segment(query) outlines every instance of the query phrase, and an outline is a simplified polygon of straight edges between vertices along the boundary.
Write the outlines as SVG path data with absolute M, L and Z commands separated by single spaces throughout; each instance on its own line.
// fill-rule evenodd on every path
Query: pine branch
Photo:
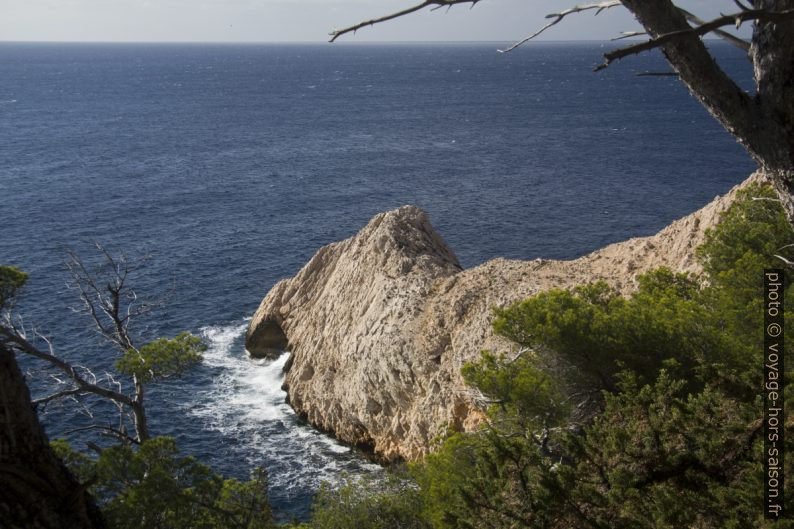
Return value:
M 720 29 L 716 29 L 712 32 L 724 40 L 745 51 L 749 51 L 750 47 L 750 42 L 747 41 Z M 679 7 L 679 11 L 685 15 L 688 21 L 699 26 L 707 23 L 695 15 Z M 740 4 L 740 8 L 745 9 Z
M 604 55 L 605 62 L 595 68 L 596 72 L 609 66 L 611 62 L 646 51 L 661 47 L 677 39 L 694 36 L 699 37 L 714 32 L 719 28 L 732 25 L 739 26 L 746 21 L 755 20 L 769 21 L 777 23 L 794 20 L 794 9 L 779 11 L 773 11 L 766 9 L 753 9 L 719 17 L 711 21 L 692 28 L 666 33 L 653 38 L 645 42 L 610 51 Z
M 119 403 L 132 407 L 136 405 L 134 401 L 126 395 L 97 385 L 89 382 L 82 377 L 78 372 L 76 367 L 52 354 L 40 350 L 32 344 L 24 337 L 16 333 L 4 326 L 0 326 L 0 339 L 8 346 L 21 352 L 40 359 L 48 363 L 66 374 L 83 392 L 92 393 Z
M 33 400 L 32 403 L 34 406 L 41 405 L 45 405 L 50 402 L 67 396 L 85 394 L 86 390 L 79 387 L 71 388 L 67 390 L 57 392 L 48 396 Z
M 426 0 L 409 8 L 369 20 L 363 21 L 348 27 L 339 30 L 335 29 L 329 33 L 330 37 L 329 42 L 333 42 L 339 37 L 348 33 L 353 33 L 362 28 L 395 19 L 421 10 L 429 7 L 433 10 L 443 7 L 449 7 L 459 4 L 471 3 L 472 7 L 482 0 Z
M 120 440 L 125 443 L 140 444 L 139 440 L 133 438 L 126 434 L 124 430 L 117 429 L 109 426 L 93 424 L 88 426 L 71 429 L 65 432 L 67 434 L 75 433 L 80 431 L 97 430 L 101 431 L 106 435 Z
M 590 4 L 584 4 L 571 7 L 557 13 L 548 14 L 545 18 L 553 20 L 532 34 L 518 41 L 507 48 L 498 51 L 502 53 L 506 53 L 511 51 L 538 36 L 547 30 L 560 22 L 568 15 L 590 10 L 596 10 L 595 16 L 599 14 L 604 10 L 621 5 L 620 0 L 609 0 Z

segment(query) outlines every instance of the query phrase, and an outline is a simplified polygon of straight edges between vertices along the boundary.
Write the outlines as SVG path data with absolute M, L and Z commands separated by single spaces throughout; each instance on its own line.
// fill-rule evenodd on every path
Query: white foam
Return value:
M 247 321 L 231 325 L 206 327 L 200 331 L 208 346 L 204 356 L 204 364 L 213 370 L 210 387 L 197 390 L 192 401 L 186 405 L 189 413 L 201 420 L 207 429 L 215 430 L 233 440 L 230 457 L 244 457 L 251 465 L 268 467 L 272 488 L 285 490 L 315 488 L 322 482 L 338 483 L 342 475 L 378 472 L 380 467 L 369 462 L 349 447 L 322 433 L 300 422 L 286 401 L 286 394 L 281 388 L 284 378 L 284 367 L 290 355 L 284 354 L 274 360 L 252 360 L 244 349 L 244 337 Z

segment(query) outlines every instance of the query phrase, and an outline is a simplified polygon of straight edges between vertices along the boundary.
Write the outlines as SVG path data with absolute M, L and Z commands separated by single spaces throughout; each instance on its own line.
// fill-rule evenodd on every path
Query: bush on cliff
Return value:
M 438 527 L 772 527 L 763 517 L 762 494 L 763 429 L 762 425 L 763 313 L 763 268 L 781 268 L 782 261 L 775 257 L 794 241 L 794 234 L 769 188 L 754 186 L 744 190 L 697 252 L 706 273 L 699 279 L 660 269 L 640 277 L 638 292 L 626 300 L 599 283 L 568 291 L 552 290 L 497 312 L 495 331 L 526 348 L 509 356 L 485 353 L 480 361 L 465 368 L 464 377 L 491 401 L 488 426 L 475 434 L 455 434 L 416 471 L 425 501 L 425 515 Z M 785 280 L 787 320 L 791 313 L 791 281 Z M 794 469 L 789 458 L 786 486 L 790 487 Z M 787 452 L 794 453 L 794 439 L 787 437 Z M 774 527 L 791 527 L 791 520 L 779 523 Z M 786 385 L 786 395 L 792 396 L 792 383 Z M 785 510 L 794 508 L 789 494 Z
M 85 366 L 73 365 L 52 353 L 52 349 L 39 350 L 26 333 L 13 311 L 15 302 L 27 280 L 27 274 L 14 267 L 0 265 L 0 351 L 6 359 L 2 379 L 12 385 L 13 393 L 4 394 L 6 387 L 0 387 L 6 419 L 12 419 L 5 445 L 0 441 L 0 474 L 7 474 L 6 483 L 19 494 L 11 495 L 0 487 L 0 510 L 7 511 L 0 518 L 1 527 L 29 527 L 31 520 L 58 520 L 73 527 L 110 527 L 114 529 L 267 529 L 275 526 L 268 501 L 267 478 L 263 470 L 254 471 L 252 479 L 246 482 L 223 478 L 191 457 L 180 457 L 174 440 L 167 437 L 150 437 L 143 405 L 144 385 L 151 381 L 178 375 L 201 360 L 204 347 L 200 339 L 184 332 L 173 339 L 157 339 L 134 348 L 127 328 L 131 315 L 142 315 L 141 307 L 131 306 L 138 297 L 125 285 L 131 269 L 124 257 L 117 260 L 104 252 L 111 270 L 110 278 L 89 275 L 86 268 L 74 255 L 72 263 L 77 267 L 80 292 L 101 333 L 121 350 L 115 366 L 120 374 L 129 376 L 135 388 L 135 397 L 116 391 L 114 375 L 106 375 L 111 384 L 105 385 Z M 103 448 L 94 443 L 88 444 L 100 455 L 93 459 L 72 449 L 64 439 L 49 443 L 55 456 L 36 445 L 48 442 L 32 410 L 63 397 L 77 398 L 88 394 L 106 399 L 116 405 L 119 415 L 117 422 L 92 425 L 81 430 L 96 428 L 120 444 Z M 55 373 L 51 377 L 61 385 L 48 397 L 32 402 L 14 357 L 23 354 L 42 360 L 69 382 L 65 383 Z M 135 416 L 130 436 L 126 412 Z M 59 469 L 62 461 L 72 474 Z M 100 310 L 110 321 L 99 318 Z
M 310 527 L 328 529 L 431 529 L 431 525 L 421 516 L 422 508 L 422 500 L 420 492 L 410 477 L 399 469 L 391 472 L 385 480 L 379 481 L 365 478 L 358 480 L 348 479 L 338 488 L 324 487 L 320 490 L 315 500 Z
M 763 404 L 760 384 L 762 367 L 763 268 L 780 268 L 782 263 L 774 254 L 784 254 L 794 235 L 769 187 L 753 186 L 743 191 L 697 252 L 705 273 L 698 278 L 660 269 L 641 276 L 637 293 L 625 299 L 602 283 L 547 292 L 497 312 L 494 329 L 520 346 L 513 354 L 483 353 L 481 360 L 464 368 L 464 378 L 490 402 L 487 426 L 475 433 L 454 433 L 444 440 L 437 451 L 412 467 L 420 495 L 401 505 L 399 527 L 420 527 L 425 523 L 437 528 L 589 527 L 593 528 L 680 527 L 724 528 L 771 527 L 762 510 Z M 366 487 L 350 487 L 320 496 L 311 525 L 318 528 L 333 520 L 332 527 L 379 527 L 377 511 L 396 502 L 388 491 L 370 495 Z M 785 279 L 787 321 L 793 300 L 790 280 Z M 789 457 L 786 486 L 791 488 L 794 471 Z M 787 436 L 787 452 L 794 453 L 794 438 Z M 778 521 L 774 527 L 792 527 L 791 520 Z M 794 508 L 789 494 L 785 510 Z M 792 399 L 792 383 L 784 389 Z M 792 426 L 790 413 L 785 424 Z
M 255 471 L 250 481 L 242 482 L 232 479 L 224 479 L 191 457 L 181 457 L 174 440 L 168 437 L 156 437 L 143 442 L 136 450 L 128 445 L 120 445 L 104 449 L 96 460 L 72 449 L 65 440 L 52 441 L 54 450 L 81 482 L 88 484 L 110 527 L 116 529 L 160 528 L 165 529 L 269 529 L 274 527 L 267 491 L 267 477 L 263 470 Z

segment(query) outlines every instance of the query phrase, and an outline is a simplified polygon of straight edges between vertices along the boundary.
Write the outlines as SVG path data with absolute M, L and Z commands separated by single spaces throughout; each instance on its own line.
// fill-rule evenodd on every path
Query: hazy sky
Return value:
M 418 0 L 0 0 L 0 41 L 137 41 L 248 42 L 323 42 L 330 30 L 412 5 Z M 359 31 L 356 35 L 341 37 L 346 42 L 384 41 L 508 41 L 520 38 L 545 24 L 544 15 L 575 4 L 577 0 L 484 0 L 471 9 L 467 6 L 416 14 Z M 638 29 L 637 24 L 622 7 L 607 10 L 596 17 L 590 12 L 574 15 L 546 33 L 545 40 L 608 39 L 622 31 Z M 737 9 L 730 0 L 689 0 L 678 3 L 705 17 Z

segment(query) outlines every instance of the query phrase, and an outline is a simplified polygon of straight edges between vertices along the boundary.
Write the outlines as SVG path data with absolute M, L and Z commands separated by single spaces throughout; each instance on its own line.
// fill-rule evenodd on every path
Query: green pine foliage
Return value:
M 0 311 L 10 310 L 13 306 L 15 300 L 19 292 L 24 286 L 28 278 L 28 274 L 13 266 L 0 266 Z
M 487 527 L 720 528 L 773 527 L 762 516 L 762 323 L 763 268 L 782 268 L 783 262 L 774 255 L 791 256 L 786 246 L 794 242 L 794 234 L 769 188 L 753 185 L 742 192 L 698 251 L 705 276 L 691 277 L 661 269 L 640 277 L 638 293 L 624 299 L 602 283 L 547 292 L 496 312 L 495 331 L 527 349 L 518 358 L 484 353 L 480 361 L 465 368 L 466 379 L 494 401 L 489 411 L 489 425 L 478 433 L 454 435 L 416 471 L 426 499 L 425 515 L 438 527 Z M 599 391 L 600 398 L 589 414 L 577 413 L 587 401 L 588 389 Z M 786 280 L 786 315 L 791 314 L 792 292 Z M 791 491 L 794 466 L 788 458 L 787 486 Z M 787 438 L 787 453 L 794 454 L 794 439 Z M 790 519 L 773 526 L 792 527 Z M 785 509 L 794 509 L 790 494 Z M 785 394 L 792 395 L 790 382 Z
M 708 311 L 697 298 L 698 286 L 693 278 L 662 268 L 640 277 L 639 291 L 630 298 L 624 298 L 601 282 L 575 288 L 571 291 L 551 290 L 505 309 L 497 309 L 494 324 L 495 332 L 553 359 L 558 369 L 567 372 L 567 383 L 577 389 L 593 387 L 610 392 L 616 391 L 617 374 L 628 369 L 647 381 L 652 379 L 661 365 L 667 363 L 678 371 L 690 372 L 696 364 L 696 352 L 720 351 L 726 347 L 724 335 L 716 328 L 702 326 Z
M 137 377 L 137 380 L 143 383 L 179 375 L 192 366 L 199 363 L 203 360 L 202 353 L 206 350 L 206 346 L 201 339 L 187 332 L 182 332 L 172 339 L 160 338 L 146 344 L 138 350 L 134 349 L 127 350 L 116 362 L 116 368 L 120 373 Z
M 713 527 L 717 528 L 762 527 L 761 434 L 761 402 L 741 402 L 710 386 L 694 393 L 686 391 L 686 381 L 673 379 L 665 370 L 661 370 L 656 380 L 649 384 L 642 384 L 627 374 L 621 382 L 620 391 L 607 395 L 605 409 L 585 430 L 585 434 L 567 440 L 578 464 L 568 469 L 571 502 L 582 506 L 593 505 L 587 516 L 588 521 L 602 527 Z
M 193 458 L 180 456 L 174 439 L 166 437 L 135 439 L 128 437 L 123 424 L 116 436 L 123 444 L 102 448 L 92 443 L 99 456 L 93 458 L 72 449 L 66 440 L 56 440 L 51 443 L 55 452 L 95 499 L 110 528 L 117 529 L 267 529 L 276 527 L 269 504 L 267 475 L 263 469 L 254 470 L 251 480 L 244 482 L 223 478 Z M 200 338 L 184 332 L 171 339 L 159 338 L 140 347 L 127 349 L 115 363 L 120 373 L 134 378 L 136 386 L 182 374 L 188 368 L 200 362 L 206 347 Z M 11 337 L 19 342 L 25 339 L 13 326 L 13 305 L 27 279 L 27 274 L 12 266 L 0 266 L 0 314 L 3 318 L 2 338 Z M 111 398 L 120 408 L 125 401 Z M 45 487 L 47 483 L 33 485 Z
M 418 488 L 408 477 L 397 471 L 390 474 L 384 482 L 366 478 L 356 480 L 348 478 L 339 487 L 333 488 L 326 486 L 322 487 L 315 500 L 312 519 L 310 527 L 329 529 L 430 529 L 431 525 L 416 514 L 422 511 L 422 500 Z
M 346 480 L 341 487 L 320 490 L 309 522 L 290 526 L 297 529 L 664 528 L 737 529 L 761 527 L 793 528 L 793 520 L 764 521 L 762 506 L 763 424 L 762 375 L 763 269 L 784 267 L 781 257 L 794 260 L 794 234 L 770 188 L 756 185 L 743 190 L 696 252 L 705 272 L 699 276 L 679 274 L 663 268 L 639 276 L 637 293 L 624 298 L 602 283 L 546 292 L 495 312 L 494 331 L 517 344 L 509 353 L 483 352 L 481 359 L 462 368 L 464 378 L 486 401 L 488 422 L 477 433 L 450 432 L 431 455 L 385 481 Z M 53 443 L 61 456 L 98 498 L 112 528 L 273 528 L 264 473 L 245 483 L 223 479 L 190 457 L 180 457 L 171 438 L 155 438 L 136 448 L 121 446 L 105 449 L 96 461 L 73 451 L 63 442 Z M 116 364 L 120 372 L 148 381 L 177 374 L 201 358 L 202 346 L 196 338 L 186 334 L 129 351 Z M 26 277 L 8 266 L 0 269 L 3 303 L 11 303 Z M 794 435 L 787 435 L 786 489 L 794 491 Z M 785 278 L 785 314 L 789 329 L 794 299 L 790 279 Z M 794 494 L 784 499 L 786 512 L 794 513 Z M 784 390 L 790 402 L 794 402 L 794 385 L 789 381 Z M 784 423 L 790 432 L 794 422 L 789 412 Z
M 263 469 L 257 470 L 250 481 L 242 482 L 231 479 L 224 479 L 193 458 L 180 456 L 174 440 L 167 437 L 157 437 L 146 441 L 136 448 L 124 445 L 104 449 L 95 460 L 71 449 L 65 440 L 55 440 L 52 444 L 57 453 L 82 482 L 91 483 L 90 490 L 100 506 L 109 526 L 118 529 L 146 529 L 155 527 L 163 529 L 267 529 L 275 527 L 268 501 L 267 488 L 267 477 Z
M 697 277 L 659 269 L 639 277 L 638 291 L 626 299 L 601 283 L 543 293 L 495 312 L 494 329 L 517 344 L 509 354 L 483 353 L 481 360 L 463 367 L 464 380 L 480 391 L 487 402 L 488 423 L 476 433 L 451 433 L 433 454 L 410 468 L 420 495 L 401 515 L 436 528 L 721 528 L 794 527 L 791 520 L 765 521 L 762 508 L 763 419 L 762 380 L 763 269 L 784 267 L 777 255 L 790 259 L 794 234 L 770 188 L 758 185 L 745 188 L 696 252 L 705 272 Z M 349 512 L 364 513 L 374 504 L 390 504 L 382 494 L 369 495 L 366 488 L 348 488 L 334 495 L 321 496 L 310 527 L 349 527 L 382 527 L 365 523 L 366 515 L 348 516 Z M 794 490 L 794 435 L 787 435 L 786 490 Z M 794 300 L 790 279 L 785 280 L 787 323 Z M 785 509 L 794 513 L 793 494 L 787 495 Z M 784 388 L 789 399 L 794 398 L 791 382 Z M 790 412 L 786 419 L 787 430 L 794 426 Z

